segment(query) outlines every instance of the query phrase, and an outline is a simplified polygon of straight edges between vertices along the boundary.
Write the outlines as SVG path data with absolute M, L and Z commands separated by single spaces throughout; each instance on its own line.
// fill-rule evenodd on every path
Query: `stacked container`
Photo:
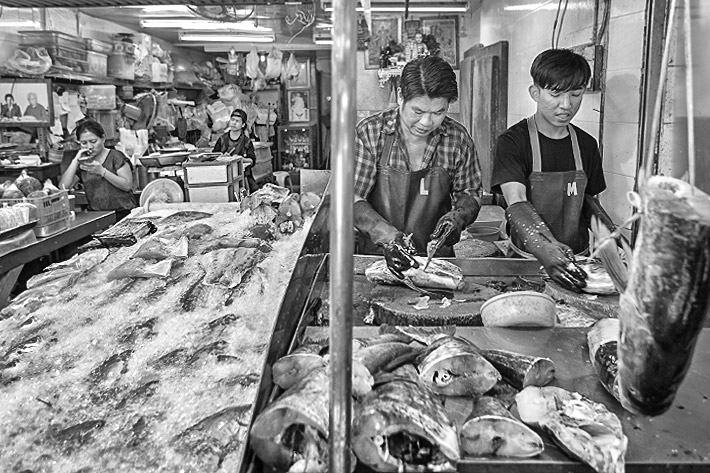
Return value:
M 246 185 L 243 168 L 242 158 L 235 158 L 229 161 L 195 162 L 183 162 L 184 179 L 187 197 L 189 202 L 231 202 L 240 200 L 242 192 Z
M 135 44 L 123 41 L 114 41 L 112 52 L 108 59 L 108 75 L 115 78 L 131 80 L 135 80 Z
M 39 47 L 45 48 L 52 59 L 54 65 L 69 68 L 71 71 L 79 73 L 90 73 L 89 64 L 87 60 L 87 52 L 85 48 L 84 41 L 80 38 L 64 33 L 56 31 L 30 30 L 28 31 L 20 31 L 20 48 Z
M 87 61 L 90 73 L 100 77 L 106 77 L 108 73 L 108 55 L 112 50 L 112 45 L 109 43 L 89 38 L 84 39 L 84 40 L 87 57 Z

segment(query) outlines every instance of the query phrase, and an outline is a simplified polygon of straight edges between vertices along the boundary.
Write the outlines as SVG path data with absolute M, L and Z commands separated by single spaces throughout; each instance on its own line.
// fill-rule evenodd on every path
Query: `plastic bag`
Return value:
M 259 69 L 259 57 L 258 52 L 255 45 L 252 45 L 250 51 L 247 55 L 246 60 L 246 73 L 248 77 L 254 80 L 258 78 L 261 73 Z
M 52 61 L 45 48 L 28 47 L 26 51 L 19 49 L 16 50 L 14 56 L 7 60 L 7 66 L 11 69 L 30 75 L 38 75 L 43 74 L 49 70 L 52 66 Z
M 283 56 L 282 52 L 274 47 L 273 46 L 267 58 L 266 70 L 264 75 L 266 80 L 275 79 L 279 78 L 281 74 Z
M 287 79 L 293 79 L 297 77 L 300 72 L 300 68 L 294 54 L 291 52 L 289 58 L 285 64 L 285 70 L 284 77 Z

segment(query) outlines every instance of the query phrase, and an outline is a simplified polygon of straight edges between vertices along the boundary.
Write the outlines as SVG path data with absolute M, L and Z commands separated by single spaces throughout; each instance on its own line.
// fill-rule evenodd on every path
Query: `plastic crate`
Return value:
M 113 51 L 113 45 L 110 43 L 90 38 L 84 38 L 85 48 L 87 51 L 91 51 L 107 55 Z
M 233 160 L 225 162 L 220 161 L 204 162 L 187 162 L 183 164 L 184 178 L 187 185 L 222 184 L 230 184 L 243 178 L 243 170 L 241 157 Z
M 112 110 L 116 108 L 116 87 L 112 85 L 92 85 L 90 86 L 80 86 L 79 90 L 86 100 L 86 105 L 88 109 L 97 110 Z
M 78 50 L 71 48 L 56 46 L 49 47 L 25 44 L 24 43 L 19 46 L 24 49 L 31 48 L 44 47 L 51 58 L 54 65 L 67 67 L 76 72 L 89 72 L 89 65 L 86 59 L 87 52 L 83 50 Z
M 232 183 L 228 185 L 200 186 L 187 186 L 186 189 L 187 198 L 189 202 L 217 203 L 226 202 L 234 202 L 239 200 L 239 196 L 235 192 L 235 187 Z
M 94 75 L 101 77 L 106 77 L 108 69 L 108 56 L 105 54 L 92 51 L 86 51 L 88 67 L 88 72 Z M 114 94 L 115 97 L 115 91 Z
M 42 232 L 41 227 L 44 227 L 63 219 L 68 219 L 70 214 L 68 194 L 66 190 L 62 190 L 57 193 L 47 196 L 34 198 L 12 199 L 0 199 L 0 205 L 5 204 L 12 206 L 17 203 L 24 202 L 29 202 L 36 206 L 38 211 L 38 222 L 34 232 L 39 236 L 38 230 Z
M 48 48 L 53 47 L 66 47 L 81 50 L 85 50 L 85 44 L 82 38 L 56 31 L 32 30 L 18 31 L 22 44 L 34 46 L 43 46 Z

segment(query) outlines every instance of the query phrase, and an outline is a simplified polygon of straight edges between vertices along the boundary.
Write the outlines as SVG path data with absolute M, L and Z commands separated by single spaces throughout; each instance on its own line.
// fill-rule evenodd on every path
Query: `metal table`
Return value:
M 95 211 L 93 212 L 79 212 L 66 230 L 44 238 L 39 238 L 34 242 L 16 249 L 0 257 L 0 309 L 7 305 L 7 299 L 19 275 L 23 265 L 67 246 L 106 228 L 116 222 L 115 211 Z
M 556 363 L 556 378 L 552 384 L 579 393 L 605 405 L 620 418 L 629 441 L 625 467 L 628 473 L 703 472 L 710 472 L 710 329 L 705 328 L 699 337 L 691 366 L 671 408 L 663 415 L 652 417 L 632 414 L 624 410 L 617 401 L 604 390 L 589 362 L 585 328 L 560 328 L 535 330 L 474 327 L 461 327 L 456 330 L 458 335 L 470 340 L 483 349 L 492 348 L 510 350 L 526 354 L 548 357 Z M 594 470 L 580 462 L 572 460 L 562 452 L 545 436 L 545 451 L 538 458 L 524 459 L 463 458 L 458 464 L 458 472 L 495 473 L 588 473 Z M 353 327 L 353 337 L 376 336 L 378 327 Z M 327 330 L 310 327 L 306 331 L 306 336 L 327 335 Z M 370 470 L 360 466 L 356 471 L 369 472 Z

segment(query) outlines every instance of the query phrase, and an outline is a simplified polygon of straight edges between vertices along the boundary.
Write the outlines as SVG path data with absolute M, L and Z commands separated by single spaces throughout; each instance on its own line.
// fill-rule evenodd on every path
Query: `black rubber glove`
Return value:
M 383 252 L 388 268 L 397 278 L 402 279 L 404 278 L 403 272 L 411 268 L 418 268 L 419 264 L 413 256 L 416 252 L 413 244 L 404 237 L 403 233 L 398 232 L 393 240 L 384 245 Z
M 530 202 L 524 201 L 510 205 L 506 210 L 506 216 L 510 225 L 511 235 L 523 244 L 524 249 L 534 255 L 543 266 L 551 279 L 566 288 L 577 292 L 586 285 L 586 273 L 576 265 L 573 252 L 568 246 L 556 240 L 549 229 Z
M 412 267 L 416 268 L 420 265 L 412 256 L 417 253 L 413 245 L 405 240 L 404 235 L 377 213 L 367 201 L 362 200 L 354 203 L 354 225 L 359 230 L 365 232 L 375 244 L 383 248 L 383 251 L 388 268 L 398 279 L 403 279 L 403 272 Z
M 481 207 L 475 197 L 463 193 L 456 201 L 454 208 L 445 214 L 439 219 L 435 228 L 430 237 L 431 241 L 445 236 L 444 244 L 448 246 L 452 246 L 460 241 L 461 232 L 475 221 L 479 213 Z

